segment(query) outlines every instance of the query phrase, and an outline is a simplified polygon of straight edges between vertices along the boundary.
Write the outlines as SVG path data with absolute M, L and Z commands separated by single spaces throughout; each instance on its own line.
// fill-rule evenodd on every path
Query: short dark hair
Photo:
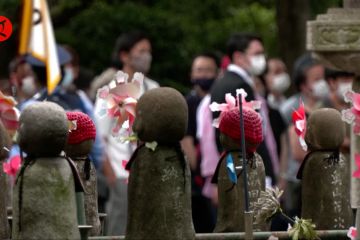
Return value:
M 256 40 L 261 42 L 262 44 L 263 42 L 260 36 L 257 35 L 252 33 L 234 33 L 229 39 L 227 42 L 226 48 L 227 54 L 229 57 L 231 61 L 233 61 L 232 57 L 233 57 L 234 52 L 238 51 L 243 52 L 245 52 L 249 46 L 252 41 Z
M 217 68 L 220 68 L 220 59 L 218 55 L 216 53 L 212 52 L 204 52 L 199 54 L 198 54 L 193 58 L 193 62 L 196 58 L 200 57 L 204 57 L 212 59 L 215 63 Z
M 339 77 L 355 77 L 355 74 L 350 72 L 342 71 L 326 68 L 325 71 L 325 78 L 328 82 L 329 79 L 335 79 Z
M 139 42 L 143 40 L 149 40 L 150 42 L 150 38 L 144 33 L 140 31 L 136 30 L 131 32 L 121 34 L 117 39 L 115 45 L 114 50 L 112 56 L 112 64 L 116 67 L 120 68 L 121 67 L 121 63 L 119 59 L 119 53 L 122 52 L 130 52 L 133 47 Z
M 314 66 L 319 65 L 321 64 L 313 58 L 310 53 L 305 53 L 305 54 L 301 56 L 295 61 L 293 69 L 293 74 L 294 84 L 296 88 L 296 90 L 300 92 L 301 88 L 301 85 L 305 83 L 306 81 L 306 71 Z
M 16 72 L 18 67 L 23 64 L 26 63 L 24 56 L 18 56 L 14 58 L 13 58 L 9 64 L 8 69 L 9 73 L 11 73 Z

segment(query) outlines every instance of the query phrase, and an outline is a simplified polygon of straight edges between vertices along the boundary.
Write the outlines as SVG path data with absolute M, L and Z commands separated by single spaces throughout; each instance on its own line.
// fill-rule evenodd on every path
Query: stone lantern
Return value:
M 360 0 L 344 0 L 343 3 L 344 8 L 332 8 L 328 9 L 327 13 L 318 15 L 315 21 L 307 21 L 307 40 L 306 44 L 307 50 L 311 51 L 315 58 L 319 59 L 325 66 L 334 69 L 356 73 L 356 79 L 353 85 L 353 90 L 358 93 L 360 92 Z M 352 208 L 358 209 L 356 219 L 356 225 L 360 230 L 360 179 L 351 178 L 351 202 Z M 355 165 L 354 155 L 360 153 L 360 137 L 356 135 L 351 130 L 351 150 L 350 154 L 351 166 L 352 171 L 354 171 Z

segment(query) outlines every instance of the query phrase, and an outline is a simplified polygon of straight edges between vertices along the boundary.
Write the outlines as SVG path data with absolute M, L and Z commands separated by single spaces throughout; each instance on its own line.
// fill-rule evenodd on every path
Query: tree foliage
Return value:
M 225 53 L 225 43 L 231 33 L 245 31 L 257 33 L 262 36 L 268 55 L 273 56 L 278 56 L 276 15 L 275 0 L 242 1 L 234 0 L 210 0 L 204 1 L 186 0 L 180 1 L 156 0 L 135 0 L 131 1 L 101 0 L 48 0 L 51 11 L 57 42 L 74 47 L 80 56 L 81 64 L 97 73 L 109 66 L 115 40 L 121 33 L 137 29 L 146 32 L 152 41 L 153 49 L 153 64 L 150 76 L 164 85 L 172 86 L 184 91 L 189 84 L 189 73 L 192 57 L 203 51 L 217 51 L 221 53 Z M 0 15 L 9 16 L 14 24 L 14 35 L 6 48 L 0 42 L 0 51 L 8 53 L 1 56 L 0 63 L 5 65 L 16 52 L 18 28 L 21 14 L 20 1 L 16 0 L 0 1 Z M 5 74 L 3 69 L 0 74 Z

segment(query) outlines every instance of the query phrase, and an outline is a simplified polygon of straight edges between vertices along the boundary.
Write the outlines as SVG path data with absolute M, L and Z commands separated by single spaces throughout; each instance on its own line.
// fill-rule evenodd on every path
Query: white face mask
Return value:
M 136 72 L 140 72 L 145 74 L 149 72 L 151 66 L 152 56 L 150 53 L 146 52 L 147 53 L 143 53 L 137 56 L 133 56 L 131 60 L 131 64 L 134 69 Z
M 260 55 L 255 55 L 250 57 L 250 72 L 255 75 L 259 75 L 263 73 L 266 67 L 266 60 L 264 55 L 262 54 L 258 54 Z
M 352 89 L 352 82 L 346 83 L 340 82 L 338 85 L 338 87 L 336 93 L 339 99 L 343 100 L 344 102 L 344 95 L 348 90 Z
M 28 76 L 24 78 L 23 78 L 22 82 L 21 89 L 26 95 L 30 97 L 34 95 L 36 93 L 36 89 L 34 77 L 32 76 Z
M 63 79 L 61 83 L 62 86 L 67 87 L 71 85 L 74 79 L 73 72 L 73 70 L 71 68 L 67 67 L 64 70 L 64 75 Z
M 282 74 L 275 75 L 273 78 L 272 86 L 270 87 L 272 91 L 280 93 L 286 92 L 285 91 L 289 88 L 290 84 L 290 78 L 288 74 L 286 73 L 280 73 Z
M 329 87 L 327 83 L 324 79 L 320 79 L 322 80 L 319 80 L 313 84 L 312 89 L 313 96 L 314 96 L 319 99 L 322 99 L 326 97 L 329 93 Z

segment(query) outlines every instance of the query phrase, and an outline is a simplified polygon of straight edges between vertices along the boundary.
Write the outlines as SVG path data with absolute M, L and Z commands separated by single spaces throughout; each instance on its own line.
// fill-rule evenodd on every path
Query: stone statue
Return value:
M 94 165 L 89 158 L 89 154 L 92 148 L 96 133 L 95 125 L 89 116 L 81 112 L 68 112 L 66 113 L 71 125 L 67 143 L 65 149 L 66 155 L 71 158 L 74 162 L 81 177 L 84 187 L 84 200 L 86 224 L 93 226 L 89 233 L 92 236 L 100 235 L 101 229 L 98 212 L 97 193 L 97 182 L 96 171 Z
M 77 221 L 76 210 L 75 190 L 80 191 L 81 187 L 80 179 L 76 177 L 76 167 L 72 162 L 61 155 L 66 143 L 69 129 L 68 122 L 64 109 L 55 103 L 47 102 L 37 102 L 30 105 L 24 109 L 20 117 L 20 123 L 18 139 L 19 145 L 21 149 L 26 155 L 23 159 L 23 164 L 18 174 L 14 188 L 13 205 L 12 239 L 47 239 L 80 239 L 80 234 Z
M 8 156 L 8 151 L 5 149 L 10 149 L 10 147 L 11 143 L 10 138 L 4 126 L 0 120 L 0 190 L 1 188 L 0 197 L 0 239 L 9 239 L 10 235 L 8 222 L 7 215 L 7 193 L 6 188 L 7 190 L 7 185 L 6 176 L 3 170 L 3 163 L 6 159 Z
M 311 219 L 318 230 L 343 229 L 348 229 L 352 224 L 352 215 L 349 198 L 350 194 L 350 164 L 339 151 L 339 149 L 344 139 L 345 133 L 345 126 L 340 114 L 336 109 L 323 108 L 315 111 L 309 117 L 306 128 L 305 141 L 308 147 L 309 152 L 302 163 L 298 175 L 302 182 L 302 210 L 301 217 L 305 219 Z
M 213 178 L 213 183 L 217 183 L 218 187 L 218 197 L 219 201 L 216 226 L 213 232 L 244 232 L 245 228 L 244 217 L 245 206 L 244 189 L 244 184 L 242 174 L 241 137 L 239 108 L 235 107 L 230 110 L 222 112 L 220 116 L 219 128 L 220 134 L 220 140 L 224 151 L 221 156 Z M 248 180 L 249 202 L 250 211 L 254 210 L 254 205 L 260 196 L 260 192 L 265 190 L 265 168 L 261 157 L 256 153 L 256 149 L 263 139 L 261 119 L 260 115 L 255 111 L 248 107 L 243 107 L 245 139 L 246 143 L 246 158 Z M 261 223 L 252 225 L 255 231 L 269 230 L 266 223 Z M 234 165 L 234 175 L 232 181 L 228 171 L 228 159 L 231 158 Z
M 187 125 L 187 105 L 182 95 L 174 89 L 162 87 L 148 91 L 140 98 L 136 108 L 136 117 L 133 128 L 139 139 L 143 144 L 138 147 L 126 167 L 130 172 L 128 190 L 128 217 L 126 235 L 126 240 L 137 239 L 194 239 L 195 235 L 192 221 L 191 204 L 191 192 L 190 169 L 181 150 L 179 142 L 184 136 Z

